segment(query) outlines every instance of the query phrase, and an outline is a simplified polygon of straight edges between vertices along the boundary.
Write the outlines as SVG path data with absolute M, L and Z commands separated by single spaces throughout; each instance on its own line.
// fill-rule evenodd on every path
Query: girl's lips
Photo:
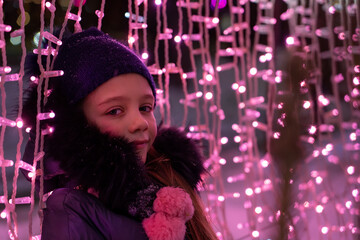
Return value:
M 135 148 L 143 148 L 147 146 L 148 142 L 147 140 L 142 140 L 140 141 L 135 141 L 131 142 L 137 147 Z

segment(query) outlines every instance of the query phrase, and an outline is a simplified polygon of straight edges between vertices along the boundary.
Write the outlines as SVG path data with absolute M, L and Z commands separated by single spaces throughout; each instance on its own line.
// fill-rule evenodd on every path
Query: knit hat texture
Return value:
M 73 104 L 77 103 L 86 97 L 90 93 L 103 83 L 112 78 L 121 74 L 134 73 L 142 75 L 148 82 L 152 90 L 154 97 L 156 98 L 154 81 L 146 66 L 136 54 L 130 49 L 108 35 L 100 31 L 93 27 L 81 32 L 73 34 L 68 38 L 64 40 L 55 59 L 53 70 L 63 70 L 65 74 L 56 80 L 59 84 L 57 85 L 65 95 L 69 104 Z

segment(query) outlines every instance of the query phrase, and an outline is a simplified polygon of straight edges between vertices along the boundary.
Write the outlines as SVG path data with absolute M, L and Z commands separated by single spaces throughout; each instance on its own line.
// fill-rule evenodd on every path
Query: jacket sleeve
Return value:
M 42 240 L 66 240 L 85 239 L 92 240 L 107 239 L 120 240 L 135 239 L 142 240 L 148 239 L 142 227 L 141 223 L 124 216 L 116 214 L 108 210 L 98 199 L 91 195 L 82 191 L 73 189 L 62 188 L 54 191 L 47 200 L 44 212 L 44 217 L 42 229 Z

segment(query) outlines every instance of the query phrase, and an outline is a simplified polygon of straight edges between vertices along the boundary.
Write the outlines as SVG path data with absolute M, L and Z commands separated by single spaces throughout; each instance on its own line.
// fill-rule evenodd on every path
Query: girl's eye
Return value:
M 141 109 L 139 110 L 147 112 L 151 112 L 153 108 L 151 107 L 153 106 L 143 106 L 139 108 Z
M 107 115 L 111 115 L 114 116 L 118 115 L 122 113 L 122 110 L 120 108 L 117 108 L 113 109 L 106 113 Z

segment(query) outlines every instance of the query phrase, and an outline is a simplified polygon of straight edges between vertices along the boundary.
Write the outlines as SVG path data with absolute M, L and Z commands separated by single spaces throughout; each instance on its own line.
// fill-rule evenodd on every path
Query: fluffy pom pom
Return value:
M 160 212 L 161 213 L 155 213 L 148 218 L 143 220 L 143 226 L 146 233 L 150 240 L 183 240 L 184 238 L 186 229 L 184 221 L 182 219 L 170 217 L 166 216 L 165 214 Z
M 162 212 L 170 217 L 174 217 L 182 219 L 184 222 L 192 218 L 194 212 L 194 208 L 190 197 L 188 193 L 186 193 L 183 189 L 179 188 L 169 187 L 164 187 L 157 192 L 157 197 L 154 202 L 153 208 L 155 212 Z

